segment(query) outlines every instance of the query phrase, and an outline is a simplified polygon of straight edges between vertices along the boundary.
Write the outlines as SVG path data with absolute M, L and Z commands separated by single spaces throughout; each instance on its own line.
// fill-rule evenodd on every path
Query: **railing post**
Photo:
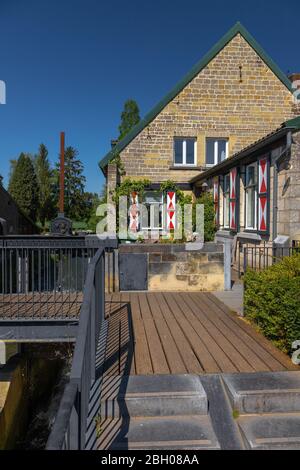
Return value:
M 231 241 L 229 240 L 225 240 L 223 245 L 224 247 L 224 290 L 231 290 Z
M 97 338 L 97 318 L 96 318 L 98 314 L 96 307 L 96 293 L 97 285 L 95 285 L 95 278 L 92 291 L 91 308 L 90 314 L 91 328 L 91 355 L 90 360 L 91 360 L 90 364 L 91 370 L 91 378 L 92 382 L 94 382 L 96 377 L 96 360 Z
M 75 406 L 73 406 L 70 418 L 70 422 L 69 426 L 68 437 L 69 440 L 67 450 L 76 450 L 80 449 L 80 422 L 79 415 L 80 411 L 79 393 L 77 392 L 76 408 Z
M 247 247 L 243 247 L 243 269 L 245 275 L 247 268 Z

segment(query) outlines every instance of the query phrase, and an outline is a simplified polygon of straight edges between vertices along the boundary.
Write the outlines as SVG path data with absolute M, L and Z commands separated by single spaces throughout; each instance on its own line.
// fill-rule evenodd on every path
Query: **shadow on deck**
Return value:
M 116 293 L 108 296 L 106 304 L 106 315 L 108 322 L 108 327 L 104 372 L 104 376 L 164 374 L 186 374 L 253 372 L 291 370 L 299 369 L 291 362 L 289 357 L 282 353 L 243 319 L 234 313 L 211 293 L 172 293 L 164 292 L 156 293 Z

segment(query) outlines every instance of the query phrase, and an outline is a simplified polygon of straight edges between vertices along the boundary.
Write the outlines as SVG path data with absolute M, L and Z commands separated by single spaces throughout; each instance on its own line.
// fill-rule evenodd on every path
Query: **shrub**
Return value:
M 204 204 L 204 238 L 205 242 L 212 241 L 214 240 L 215 232 L 216 234 L 217 228 L 215 222 L 214 203 L 212 193 L 206 192 L 196 199 L 196 204 Z
M 286 257 L 281 261 L 260 272 L 256 272 L 249 270 L 245 275 L 245 293 L 244 297 L 245 315 L 248 319 L 257 325 L 260 331 L 278 347 L 286 353 L 292 353 L 292 342 L 300 339 L 300 253 L 290 257 Z

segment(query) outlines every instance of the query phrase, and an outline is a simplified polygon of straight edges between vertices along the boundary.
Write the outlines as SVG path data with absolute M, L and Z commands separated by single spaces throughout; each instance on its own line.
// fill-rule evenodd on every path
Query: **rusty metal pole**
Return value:
M 65 162 L 64 164 L 65 142 L 65 133 L 61 131 L 60 136 L 60 186 L 59 207 L 59 211 L 62 215 L 64 212 L 64 170 Z

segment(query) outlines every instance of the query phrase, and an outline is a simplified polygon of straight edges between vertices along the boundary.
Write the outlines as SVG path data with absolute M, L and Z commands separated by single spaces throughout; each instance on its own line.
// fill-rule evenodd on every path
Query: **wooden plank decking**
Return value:
M 107 296 L 106 313 L 108 320 L 108 335 L 105 360 L 105 376 L 113 376 L 135 374 L 171 374 L 192 373 L 196 374 L 294 370 L 299 370 L 298 366 L 293 365 L 289 357 L 281 352 L 242 319 L 232 312 L 211 293 L 159 293 L 143 292 L 141 293 L 120 293 Z
M 0 321 L 6 319 L 14 320 L 21 319 L 78 319 L 82 302 L 83 295 L 79 292 L 57 293 L 30 292 L 25 294 L 10 294 L 0 295 Z

